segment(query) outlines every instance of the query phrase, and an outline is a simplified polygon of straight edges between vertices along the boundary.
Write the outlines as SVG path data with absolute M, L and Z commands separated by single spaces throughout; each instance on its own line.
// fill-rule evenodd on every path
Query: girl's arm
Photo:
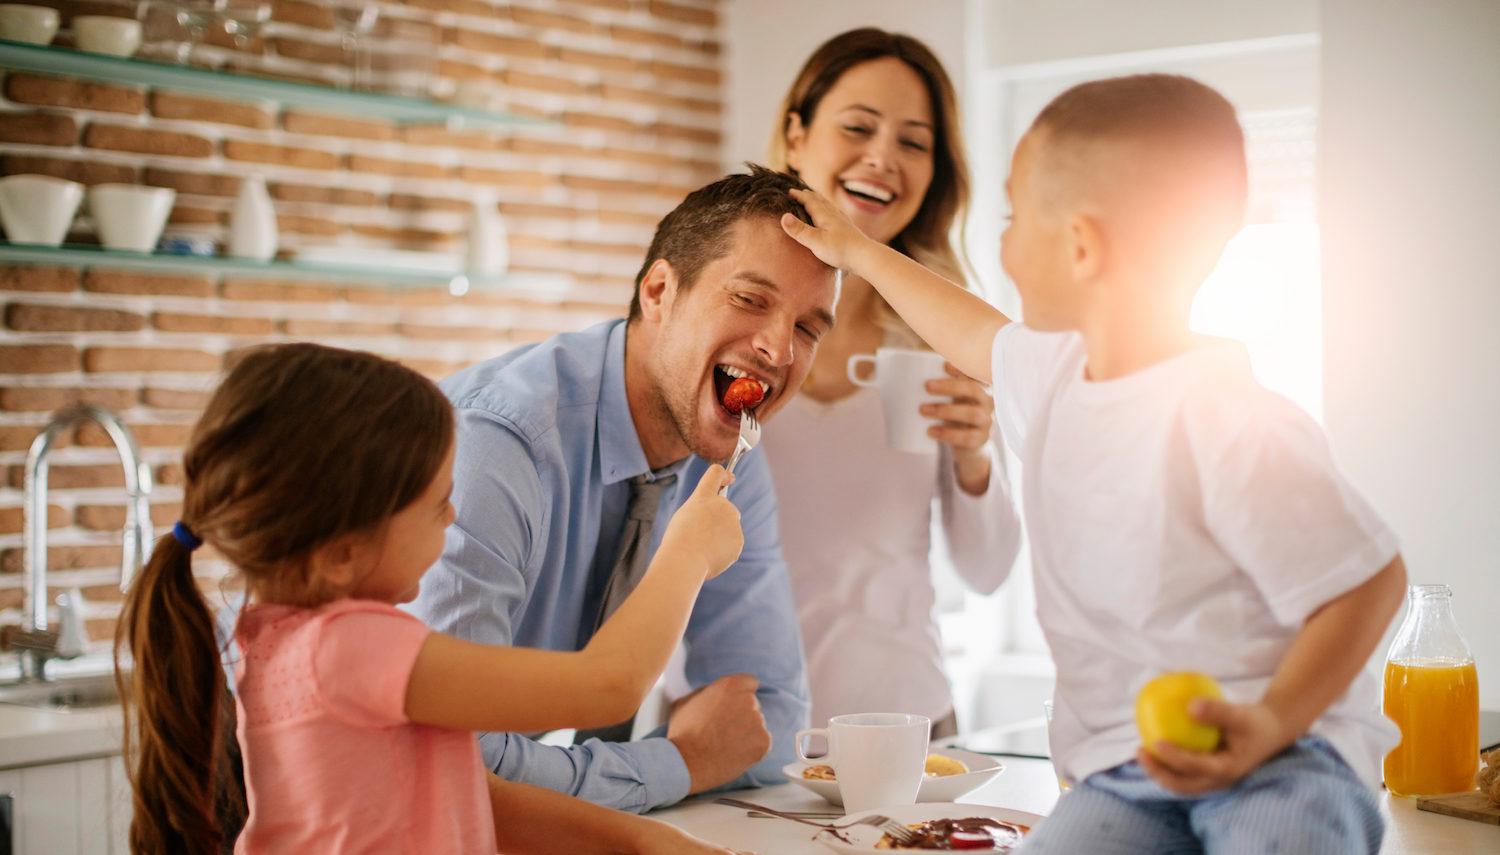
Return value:
M 580 652 L 560 652 L 476 644 L 435 632 L 429 636 L 418 655 L 406 690 L 406 712 L 411 721 L 475 731 L 537 731 L 568 727 L 598 727 L 623 721 L 633 714 L 665 666 L 683 632 L 701 584 L 724 570 L 738 557 L 743 540 L 737 507 L 716 493 L 733 479 L 717 464 L 707 470 L 690 498 L 674 515 L 641 583 Z
M 790 215 L 782 215 L 782 228 L 828 265 L 855 273 L 870 282 L 916 334 L 965 374 L 983 383 L 991 383 L 991 352 L 996 332 L 1010 319 L 976 295 L 947 280 L 894 249 L 865 237 L 835 206 L 813 191 L 793 189 L 790 194 L 807 209 L 815 225 L 809 225 Z
M 1187 751 L 1161 740 L 1155 746 L 1157 758 L 1143 749 L 1137 754 L 1143 766 L 1158 783 L 1179 793 L 1196 794 L 1219 789 L 1238 781 L 1264 761 L 1303 735 L 1317 718 L 1348 688 L 1375 648 L 1405 595 L 1406 573 L 1401 555 L 1397 555 L 1386 567 L 1360 585 L 1325 604 L 1307 619 L 1277 668 L 1259 703 L 1242 705 L 1199 698 L 1189 710 L 1197 720 L 1221 726 L 1224 736 L 1219 750 L 1206 754 Z
M 666 823 L 606 808 L 578 798 L 543 788 L 504 780 L 490 772 L 486 772 L 499 851 L 516 855 L 549 855 L 560 852 L 577 853 L 581 855 L 634 855 L 641 852 L 659 855 L 733 855 L 731 850 L 702 841 Z

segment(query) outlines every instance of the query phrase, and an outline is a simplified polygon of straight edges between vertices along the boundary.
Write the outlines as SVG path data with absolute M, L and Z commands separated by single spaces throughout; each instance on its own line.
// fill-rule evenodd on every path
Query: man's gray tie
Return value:
M 605 589 L 595 627 L 595 632 L 614 613 L 639 583 L 647 570 L 654 520 L 663 490 L 676 481 L 675 473 L 663 475 L 653 479 L 649 473 L 630 478 L 630 497 L 619 549 Z M 575 735 L 575 745 L 593 737 L 618 742 L 629 741 L 634 721 L 633 716 L 623 722 L 605 727 L 580 730 Z

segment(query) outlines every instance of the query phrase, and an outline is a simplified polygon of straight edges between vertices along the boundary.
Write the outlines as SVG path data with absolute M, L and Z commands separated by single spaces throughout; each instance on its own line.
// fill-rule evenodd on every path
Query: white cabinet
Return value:
M 128 855 L 127 836 L 130 811 L 130 791 L 121 757 L 100 758 L 0 770 L 0 793 L 12 796 L 12 852 L 16 855 Z

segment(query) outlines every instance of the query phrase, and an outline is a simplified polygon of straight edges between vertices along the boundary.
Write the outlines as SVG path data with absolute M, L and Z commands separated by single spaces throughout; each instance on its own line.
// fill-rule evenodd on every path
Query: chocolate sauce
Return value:
M 919 836 L 913 843 L 897 844 L 887 834 L 882 842 L 892 849 L 1006 851 L 1019 844 L 1026 827 L 986 817 L 968 817 L 964 818 L 948 818 L 932 820 L 912 829 Z M 959 837 L 955 841 L 955 831 Z

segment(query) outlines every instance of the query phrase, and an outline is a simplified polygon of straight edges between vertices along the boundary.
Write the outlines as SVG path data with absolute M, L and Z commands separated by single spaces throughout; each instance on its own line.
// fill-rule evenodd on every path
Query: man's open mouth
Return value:
M 732 415 L 738 417 L 737 413 L 729 410 L 724 404 L 725 396 L 730 386 L 737 378 L 749 378 L 760 385 L 762 393 L 762 401 L 771 394 L 772 386 L 759 378 L 753 377 L 746 371 L 737 367 L 725 364 L 720 364 L 715 366 L 713 374 L 716 400 L 720 407 L 724 409 Z

